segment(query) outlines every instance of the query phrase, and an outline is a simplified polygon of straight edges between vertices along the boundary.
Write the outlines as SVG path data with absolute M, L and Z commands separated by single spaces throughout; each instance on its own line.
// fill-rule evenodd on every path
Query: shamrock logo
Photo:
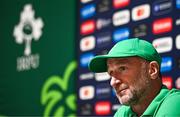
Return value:
M 27 56 L 31 54 L 31 42 L 33 38 L 35 41 L 39 40 L 40 36 L 42 35 L 42 31 L 41 30 L 43 26 L 43 22 L 41 18 L 39 18 L 35 19 L 34 16 L 35 13 L 33 9 L 32 10 L 32 5 L 30 4 L 26 4 L 28 5 L 25 5 L 23 12 L 22 11 L 20 20 L 19 24 L 14 28 L 14 32 L 13 34 L 16 39 L 16 43 L 21 44 L 24 42 L 25 43 L 25 47 L 24 54 L 25 55 Z
M 46 106 L 45 109 L 44 113 L 44 117 L 48 117 L 49 116 L 53 114 L 51 113 L 55 113 L 52 115 L 56 117 L 62 116 L 66 116 L 64 114 L 68 109 L 72 111 L 74 111 L 74 113 L 71 113 L 67 116 L 75 116 L 76 105 L 75 100 L 76 102 L 76 98 L 75 94 L 69 94 L 67 95 L 69 85 L 68 84 L 70 80 L 70 77 L 72 73 L 76 68 L 77 67 L 77 63 L 74 61 L 72 61 L 67 67 L 63 76 L 64 77 L 62 77 L 55 75 L 48 78 L 44 85 L 42 89 L 41 96 L 41 104 Z M 59 106 L 56 104 L 60 102 L 64 102 L 66 104 L 60 104 Z M 61 91 L 60 92 L 57 88 L 60 88 Z M 54 87 L 58 87 L 55 89 L 52 87 Z

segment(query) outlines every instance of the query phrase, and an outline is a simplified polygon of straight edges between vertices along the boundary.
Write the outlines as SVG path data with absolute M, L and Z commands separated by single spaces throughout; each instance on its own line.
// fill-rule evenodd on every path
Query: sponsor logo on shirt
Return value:
M 168 17 L 168 18 L 159 19 L 154 21 L 153 24 L 153 30 L 152 30 L 154 34 L 160 34 L 164 33 L 169 32 L 172 30 L 172 25 L 173 21 L 172 18 Z
M 153 4 L 153 14 L 156 15 L 160 15 L 169 13 L 172 9 L 173 3 L 172 2 L 174 1 L 170 0 L 163 0 L 159 1 L 155 1 Z
M 139 25 L 135 27 L 134 26 L 133 32 L 133 36 L 136 37 L 140 37 L 148 35 L 147 34 L 147 26 L 145 24 L 141 24 Z
M 126 24 L 130 21 L 130 11 L 128 10 L 124 10 L 116 12 L 113 14 L 113 24 L 114 26 L 118 26 Z
M 180 34 L 176 36 L 176 48 L 179 49 L 180 49 Z
M 95 30 L 95 21 L 93 20 L 88 20 L 86 21 L 81 24 L 80 31 L 81 35 L 85 35 L 93 33 Z
M 100 13 L 104 12 L 109 11 L 111 6 L 110 1 L 111 0 L 100 0 L 97 4 L 97 11 Z
M 109 115 L 111 112 L 111 103 L 108 101 L 99 101 L 101 102 L 96 102 L 95 107 L 95 111 L 96 115 Z
M 95 55 L 91 53 L 87 53 L 80 56 L 80 65 L 83 67 L 87 67 L 89 63 L 89 62 L 94 56 Z
M 148 4 L 143 4 L 145 5 L 136 6 L 136 7 L 132 9 L 132 20 L 135 21 L 142 20 L 148 18 L 150 15 L 150 5 Z
M 85 73 L 80 75 L 79 78 L 80 76 L 80 80 L 87 80 L 95 78 L 94 77 L 94 73 L 90 72 L 89 73 Z
M 102 84 L 98 84 L 96 87 L 96 96 L 98 99 L 107 98 L 111 96 L 111 86 L 110 88 L 109 84 L 104 83 Z
M 155 47 L 158 53 L 163 53 L 168 52 L 172 50 L 173 44 L 172 37 L 163 37 L 161 38 L 155 39 L 152 43 L 154 47 Z
M 180 0 L 176 0 L 176 8 L 179 9 L 180 9 Z
M 130 32 L 128 28 L 122 28 L 115 30 L 113 34 L 113 40 L 115 43 L 119 41 L 124 40 L 129 38 Z
M 101 32 L 103 33 L 99 33 L 97 36 L 97 48 L 102 48 L 108 46 L 111 42 L 111 33 L 109 32 Z
M 116 9 L 125 7 L 129 5 L 130 1 L 131 0 L 113 0 L 113 7 Z
M 166 86 L 167 86 L 168 89 L 172 89 L 173 85 L 173 82 L 172 77 L 168 76 L 164 76 L 166 77 L 162 77 L 162 83 Z
M 172 61 L 172 57 L 162 57 L 161 70 L 161 72 L 165 72 L 173 70 L 172 69 L 172 63 L 173 65 Z
M 94 91 L 95 93 L 94 88 L 93 86 L 84 86 L 80 88 L 79 92 L 79 96 L 81 100 L 88 100 L 94 98 Z
M 112 21 L 111 20 L 110 18 L 98 18 L 96 24 L 96 28 L 99 30 L 106 27 L 110 26 Z
M 80 12 L 81 12 L 81 17 L 84 19 L 89 18 L 95 15 L 95 9 L 96 11 L 95 6 L 95 4 L 91 4 L 89 5 L 88 5 L 82 8 Z
M 109 74 L 107 72 L 103 72 L 101 73 L 95 73 L 95 77 L 96 81 L 103 81 L 111 79 L 110 78 Z
M 93 36 L 87 36 L 89 37 L 85 37 L 81 39 L 80 44 L 80 50 L 84 52 L 84 51 L 88 51 L 94 49 L 95 47 L 95 37 Z

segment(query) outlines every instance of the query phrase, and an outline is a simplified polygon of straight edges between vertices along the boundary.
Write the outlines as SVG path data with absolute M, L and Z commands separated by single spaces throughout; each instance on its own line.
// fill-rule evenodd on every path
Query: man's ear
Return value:
M 149 73 L 152 79 L 154 79 L 158 78 L 159 72 L 159 68 L 160 70 L 158 63 L 155 61 L 151 61 L 149 65 Z

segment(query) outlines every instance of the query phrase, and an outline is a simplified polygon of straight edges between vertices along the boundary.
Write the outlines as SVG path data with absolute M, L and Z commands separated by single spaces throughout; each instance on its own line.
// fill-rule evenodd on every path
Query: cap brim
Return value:
M 113 55 L 102 55 L 96 56 L 92 59 L 91 60 L 89 63 L 89 69 L 93 72 L 98 72 L 96 73 L 101 72 L 107 72 L 107 63 L 106 63 L 108 58 L 121 58 L 133 56 L 136 56 L 136 54 L 131 54 L 125 53 L 127 54 L 121 54 L 121 56 Z
M 101 55 L 103 56 L 97 56 L 92 59 L 89 64 L 89 69 L 94 72 L 103 72 L 107 71 L 107 67 L 106 62 L 108 57 L 109 59 L 109 56 L 105 55 Z

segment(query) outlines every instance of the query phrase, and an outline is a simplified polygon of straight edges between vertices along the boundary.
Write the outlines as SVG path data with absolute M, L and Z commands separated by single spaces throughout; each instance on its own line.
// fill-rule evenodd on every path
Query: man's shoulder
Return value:
M 130 107 L 128 106 L 122 105 L 116 112 L 114 116 L 114 117 L 118 117 L 123 116 Z
M 114 116 L 115 117 L 126 117 L 137 116 L 135 115 L 137 114 L 132 111 L 130 106 L 128 106 L 122 105 L 117 111 Z
M 174 89 L 173 88 L 165 98 L 159 107 L 158 112 L 159 114 L 170 115 L 180 115 L 180 111 L 178 110 L 180 107 L 180 90 Z
M 170 103 L 168 104 L 180 103 L 180 90 L 176 89 L 171 89 L 173 90 L 170 90 L 169 94 L 166 96 L 163 103 Z M 180 106 L 180 105 L 179 104 L 179 106 Z

